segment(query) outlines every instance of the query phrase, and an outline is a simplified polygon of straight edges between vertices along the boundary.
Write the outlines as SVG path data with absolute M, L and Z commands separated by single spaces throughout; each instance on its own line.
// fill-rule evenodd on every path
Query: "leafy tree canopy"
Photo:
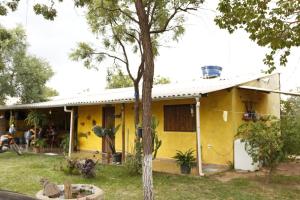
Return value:
M 0 102 L 3 104 L 7 96 L 18 97 L 20 98 L 21 103 L 30 103 L 34 102 L 43 101 L 57 93 L 56 91 L 46 86 L 47 81 L 53 76 L 53 72 L 49 64 L 43 60 L 31 55 L 27 54 L 27 46 L 25 32 L 20 26 L 16 28 L 10 30 L 0 26 L 0 98 Z
M 260 46 L 267 47 L 271 49 L 264 59 L 265 64 L 269 66 L 269 72 L 273 71 L 278 62 L 274 59 L 278 54 L 280 57 L 279 64 L 284 66 L 287 62 L 292 48 L 300 46 L 300 0 L 266 0 L 262 1 L 254 0 L 220 0 L 218 7 L 220 13 L 215 20 L 218 26 L 222 29 L 227 29 L 231 34 L 238 29 L 242 29 L 249 33 L 249 38 L 254 41 Z
M 107 71 L 106 82 L 107 86 L 105 87 L 108 89 L 118 88 L 133 87 L 133 83 L 129 76 L 124 73 L 120 67 L 112 67 L 114 68 L 109 68 Z M 154 78 L 154 85 L 161 84 L 167 84 L 171 82 L 169 78 L 160 76 L 159 75 Z

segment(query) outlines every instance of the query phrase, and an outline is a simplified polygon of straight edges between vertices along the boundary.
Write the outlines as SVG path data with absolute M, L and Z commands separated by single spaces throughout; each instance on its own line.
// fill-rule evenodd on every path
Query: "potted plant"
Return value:
M 33 144 L 33 149 L 35 153 L 39 153 L 41 152 L 41 148 L 42 149 L 46 146 L 46 142 L 45 139 L 37 139 L 33 141 L 32 146 Z
M 115 163 L 121 163 L 122 159 L 122 153 L 118 152 L 116 152 L 115 145 L 113 141 L 118 130 L 119 130 L 120 126 L 119 124 L 118 126 L 111 128 L 105 128 L 96 125 L 96 126 L 93 127 L 93 132 L 99 137 L 108 141 L 109 147 L 111 151 L 114 164 Z
M 184 174 L 190 174 L 191 172 L 191 168 L 196 165 L 195 164 L 196 159 L 193 155 L 194 151 L 190 149 L 185 152 L 179 151 L 177 149 L 177 152 L 175 156 L 172 158 L 176 159 L 177 164 L 180 166 L 181 173 Z

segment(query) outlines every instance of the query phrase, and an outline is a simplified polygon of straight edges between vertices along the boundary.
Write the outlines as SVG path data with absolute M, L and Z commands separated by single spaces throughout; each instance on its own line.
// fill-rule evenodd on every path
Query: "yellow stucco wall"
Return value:
M 98 105 L 95 106 L 80 106 L 78 109 L 78 138 L 79 146 L 80 150 L 97 151 L 95 150 L 101 151 L 102 149 L 102 142 L 101 138 L 97 137 L 92 131 L 93 123 L 92 125 L 93 120 L 95 120 L 97 125 L 102 123 L 102 106 Z M 84 134 L 88 136 L 86 137 L 80 136 Z
M 232 139 L 232 132 L 229 131 L 231 126 L 229 120 L 227 122 L 223 122 L 222 113 L 220 110 L 229 110 L 231 105 L 230 91 L 221 91 L 210 95 L 207 97 L 201 99 L 201 125 L 203 158 L 204 162 L 212 163 L 225 164 L 231 155 Z M 176 150 L 185 151 L 191 148 L 196 151 L 196 132 L 164 132 L 163 113 L 163 105 L 186 104 L 195 104 L 195 99 L 188 99 L 186 100 L 177 100 L 159 101 L 153 102 L 153 114 L 159 121 L 159 125 L 157 128 L 159 138 L 162 140 L 162 145 L 158 152 L 157 157 L 160 158 L 171 158 L 175 155 Z M 92 120 L 95 119 L 98 125 L 102 123 L 102 106 L 83 106 L 78 108 L 78 134 L 90 132 L 87 138 L 83 137 L 79 137 L 80 150 L 88 150 L 90 151 L 101 150 L 101 139 L 94 135 L 91 130 L 92 126 Z M 134 146 L 134 113 L 133 104 L 125 104 L 125 118 L 126 122 L 125 127 L 125 148 L 127 153 L 132 153 Z M 116 139 L 115 142 L 117 151 L 122 151 L 122 141 L 121 128 L 116 135 Z M 115 105 L 116 114 L 121 113 L 121 104 Z M 115 125 L 121 124 L 121 118 L 115 118 Z M 224 157 L 223 155 L 218 155 L 217 153 L 222 154 L 226 151 L 231 152 Z M 213 149 L 206 148 L 210 144 Z
M 202 159 L 204 163 L 219 164 L 226 164 L 233 161 L 233 142 L 239 125 L 243 122 L 242 118 L 245 111 L 244 101 L 250 100 L 255 102 L 255 109 L 257 113 L 268 114 L 279 116 L 280 112 L 280 99 L 278 94 L 270 94 L 234 88 L 230 89 L 209 93 L 207 97 L 202 97 L 200 100 L 201 104 L 200 109 L 201 121 L 200 119 L 201 129 L 201 137 Z M 185 100 L 173 100 L 157 101 L 153 102 L 153 114 L 159 121 L 159 125 L 157 129 L 159 138 L 162 140 L 162 145 L 157 154 L 157 158 L 166 159 L 172 159 L 176 152 L 176 150 L 185 151 L 191 148 L 196 151 L 196 132 L 165 132 L 163 118 L 163 105 L 186 104 L 195 104 L 195 99 L 187 99 Z M 79 107 L 78 112 L 79 117 L 78 122 L 78 133 L 86 133 L 90 132 L 88 138 L 81 137 L 79 140 L 81 150 L 88 150 L 90 151 L 101 150 L 101 139 L 94 135 L 91 130 L 92 126 L 92 120 L 95 119 L 98 124 L 102 125 L 102 105 L 95 106 L 83 106 Z M 127 153 L 131 153 L 134 148 L 134 111 L 132 102 L 125 105 L 125 149 Z M 269 81 L 263 80 L 257 80 L 244 84 L 259 87 L 271 88 L 274 89 L 279 87 L 278 75 L 273 75 Z M 116 147 L 117 151 L 122 151 L 122 138 L 121 127 L 116 136 Z M 121 113 L 121 104 L 111 105 L 115 107 L 115 114 L 118 115 Z M 115 118 L 115 125 L 121 124 L 121 118 Z M 227 117 L 223 116 L 227 114 Z

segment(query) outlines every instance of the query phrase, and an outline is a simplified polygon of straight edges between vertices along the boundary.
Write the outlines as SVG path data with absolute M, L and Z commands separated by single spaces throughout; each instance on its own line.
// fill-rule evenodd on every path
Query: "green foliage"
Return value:
M 196 165 L 196 159 L 193 155 L 194 151 L 191 149 L 190 149 L 185 152 L 179 151 L 177 149 L 177 152 L 175 156 L 172 158 L 176 159 L 177 164 L 181 166 L 186 166 L 190 168 L 191 168 L 191 167 Z
M 0 4 L 0 16 L 7 15 L 8 12 L 11 11 L 15 11 L 17 8 L 18 4 L 20 0 L 8 0 L 6 1 L 1 1 Z
M 282 65 L 286 65 L 288 57 L 292 48 L 300 46 L 300 17 L 299 13 L 300 9 L 300 2 L 296 0 L 283 0 L 273 1 L 269 0 L 265 1 L 233 0 L 220 0 L 218 7 L 220 13 L 215 20 L 218 26 L 222 29 L 227 29 L 231 34 L 238 29 L 242 29 L 249 33 L 249 38 L 261 46 L 267 47 L 271 49 L 270 53 L 266 54 L 264 61 L 269 67 L 269 72 L 274 71 L 276 63 L 273 58 L 278 54 L 280 55 L 279 64 Z
M 284 145 L 283 150 L 286 154 L 290 156 L 295 155 L 300 155 L 300 97 L 291 97 L 286 100 L 281 101 L 281 124 L 282 136 L 284 141 Z
M 67 132 L 60 144 L 60 146 L 63 150 L 64 153 L 68 153 L 69 149 L 69 138 L 70 138 L 68 133 Z
M 159 122 L 157 118 L 153 116 L 152 115 L 151 124 L 152 141 L 152 149 L 153 159 L 155 159 L 158 151 L 162 144 L 162 139 L 161 141 L 158 137 L 157 130 L 156 130 L 159 124 Z
M 35 102 L 44 101 L 53 94 L 54 90 L 46 87 L 46 82 L 53 76 L 53 72 L 49 64 L 41 59 L 31 55 L 27 55 L 27 48 L 25 31 L 20 27 L 15 28 L 10 30 L 3 28 L 0 24 L 0 103 L 4 102 L 7 96 L 19 97 L 22 103 L 31 103 Z M 50 89 L 52 93 L 49 92 Z
M 64 162 L 61 163 L 60 170 L 69 175 L 79 175 L 80 173 L 76 165 L 77 165 L 78 161 L 78 159 L 74 158 L 68 158 L 66 157 L 64 161 Z
M 106 83 L 107 86 L 106 87 L 107 89 L 120 88 L 131 87 L 133 86 L 133 82 L 129 76 L 130 75 L 125 75 L 122 70 L 118 67 L 114 68 L 111 68 L 107 70 Z
M 167 77 L 163 77 L 159 75 L 155 77 L 154 78 L 153 84 L 155 85 L 162 84 L 167 84 L 171 83 L 170 79 Z
M 272 116 L 267 116 L 261 118 L 255 122 L 247 122 L 243 124 L 238 128 L 238 132 L 237 137 L 240 138 L 242 142 L 245 142 L 245 146 L 246 150 L 253 160 L 253 162 L 259 162 L 264 166 L 269 168 L 271 172 L 285 157 L 285 153 L 283 152 L 284 142 L 281 136 L 280 127 L 280 121 L 276 117 Z
M 114 145 L 113 140 L 120 127 L 120 124 L 115 127 L 109 128 L 104 128 L 100 126 L 97 126 L 97 125 L 92 128 L 92 130 L 97 136 L 107 140 L 109 144 L 111 150 L 114 155 L 116 153 L 115 144 Z
M 127 171 L 130 175 L 137 175 L 142 174 L 142 166 L 141 159 L 139 159 L 135 154 L 133 155 L 128 155 L 126 156 L 126 160 L 124 164 L 125 167 Z
M 47 144 L 45 139 L 37 139 L 33 141 L 32 144 L 34 147 L 38 148 L 42 148 L 46 147 Z
M 107 70 L 106 83 L 107 86 L 105 87 L 108 89 L 118 88 L 133 87 L 133 82 L 130 77 L 130 76 L 125 74 L 119 66 L 115 66 L 117 67 L 110 68 Z M 154 76 L 154 80 L 153 84 L 155 85 L 160 84 L 167 84 L 171 82 L 169 78 L 160 76 L 159 75 L 155 77 Z
M 44 125 L 48 122 L 48 118 L 47 118 L 46 114 L 40 112 L 35 110 L 31 110 L 27 116 L 25 120 L 26 124 L 29 125 L 35 126 L 36 129 L 39 125 L 40 127 Z

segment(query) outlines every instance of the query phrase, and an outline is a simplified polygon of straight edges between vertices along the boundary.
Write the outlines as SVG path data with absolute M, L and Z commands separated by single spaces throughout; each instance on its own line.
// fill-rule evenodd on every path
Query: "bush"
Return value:
M 96 169 L 97 160 L 96 162 L 91 159 L 85 159 L 81 160 L 74 158 L 66 158 L 64 163 L 61 164 L 60 169 L 62 171 L 70 175 L 77 175 L 81 174 L 84 178 L 92 178 L 96 176 L 95 167 Z M 58 167 L 54 166 L 55 169 Z
M 300 155 L 300 97 L 291 97 L 286 100 L 281 102 L 282 109 L 281 110 L 281 124 L 282 136 L 284 140 L 284 149 L 283 147 L 285 154 L 286 154 L 290 156 Z
M 279 163 L 284 160 L 285 156 L 284 149 L 283 150 L 284 144 L 284 138 L 281 134 L 280 124 L 280 120 L 273 116 L 268 116 L 261 118 L 255 122 L 247 122 L 243 124 L 239 127 L 237 137 L 240 138 L 242 142 L 245 142 L 245 146 L 246 150 L 253 160 L 254 163 L 259 162 L 265 167 L 269 168 L 269 175 L 271 175 L 272 171 L 276 168 Z
M 132 175 L 137 175 L 142 174 L 142 166 L 141 159 L 138 158 L 134 155 L 128 155 L 126 158 L 125 164 L 124 165 L 128 173 Z
M 80 172 L 81 175 L 86 178 L 92 178 L 96 176 L 95 169 L 97 162 L 96 162 L 91 159 L 86 159 L 76 163 L 76 167 Z
M 60 144 L 60 146 L 63 150 L 64 154 L 67 154 L 69 150 L 69 136 L 70 135 L 66 134 Z

